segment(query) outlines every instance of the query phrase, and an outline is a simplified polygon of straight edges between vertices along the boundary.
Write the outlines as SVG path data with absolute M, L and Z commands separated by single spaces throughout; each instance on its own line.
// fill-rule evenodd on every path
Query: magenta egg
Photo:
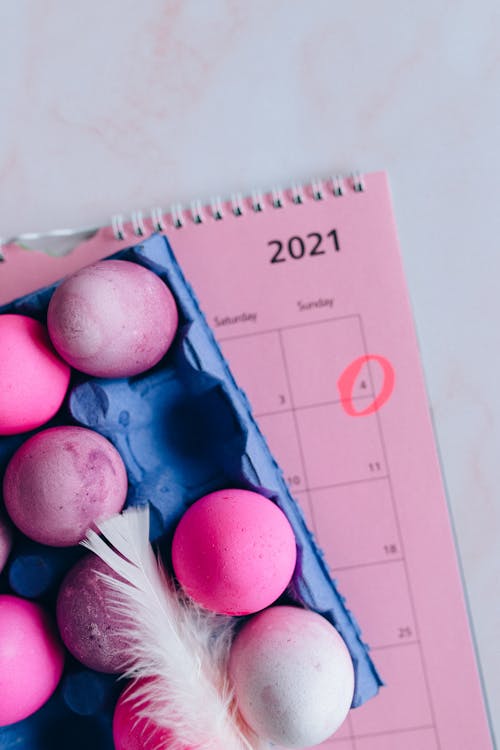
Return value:
M 101 576 L 105 574 L 117 579 L 116 574 L 96 555 L 88 553 L 67 574 L 59 591 L 57 603 L 57 622 L 62 639 L 71 654 L 89 668 L 101 672 L 117 674 L 126 670 L 127 642 L 118 634 L 123 624 L 117 618 L 110 601 L 112 594 L 109 585 Z
M 135 263 L 119 260 L 101 261 L 81 270 L 64 280 L 52 295 L 48 310 L 48 328 L 53 345 L 64 360 L 80 371 L 94 376 L 110 378 L 132 376 L 151 368 L 164 356 L 174 337 L 178 323 L 177 309 L 173 295 L 161 279 L 151 271 Z
M 270 605 L 282 594 L 290 582 L 296 564 L 296 543 L 294 533 L 285 515 L 276 504 L 258 493 L 239 489 L 227 489 L 206 495 L 191 506 L 181 519 L 173 539 L 172 556 L 175 573 L 184 590 L 197 602 L 206 608 L 222 614 L 243 615 L 258 611 Z
M 58 355 L 51 344 L 46 328 L 36 320 L 22 315 L 5 314 L 0 316 L 0 435 L 9 435 L 31 430 L 44 424 L 54 416 L 61 406 L 68 388 L 70 377 L 70 368 Z
M 76 426 L 64 426 L 47 429 L 34 435 L 19 448 L 10 461 L 4 476 L 3 487 L 5 507 L 13 523 L 27 536 L 40 543 L 60 547 L 75 545 L 79 543 L 94 524 L 121 511 L 125 502 L 127 490 L 127 478 L 125 466 L 118 452 L 110 442 L 96 432 Z
M 0 572 L 2 571 L 9 556 L 12 544 L 12 538 L 10 529 L 7 525 L 5 520 L 0 513 Z
M 5 726 L 25 719 L 39 709 L 50 697 L 57 686 L 63 670 L 64 652 L 56 634 L 52 621 L 39 605 L 10 595 L 0 595 L 0 726 Z
M 172 742 L 172 733 L 167 729 L 159 726 L 141 715 L 141 709 L 144 710 L 144 705 L 139 705 L 130 692 L 140 687 L 146 681 L 140 680 L 134 685 L 129 687 L 122 693 L 115 710 L 113 721 L 113 737 L 115 750 L 157 750 L 161 748 L 168 748 Z M 180 750 L 179 743 L 174 746 Z M 191 750 L 184 746 L 182 750 Z

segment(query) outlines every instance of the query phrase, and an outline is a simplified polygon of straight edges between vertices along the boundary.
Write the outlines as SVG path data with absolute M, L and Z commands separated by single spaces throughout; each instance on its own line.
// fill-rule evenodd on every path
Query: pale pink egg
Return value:
M 110 442 L 96 432 L 76 426 L 62 426 L 44 430 L 34 435 L 18 449 L 8 464 L 3 481 L 3 488 L 5 507 L 13 523 L 28 537 L 43 544 L 61 547 L 78 544 L 95 523 L 120 512 L 125 502 L 127 490 L 127 478 L 125 466 L 118 452 Z
M 256 612 L 270 605 L 284 592 L 292 577 L 296 561 L 296 543 L 294 533 L 286 517 L 276 504 L 258 493 L 239 489 L 227 489 L 206 495 L 191 506 L 183 516 L 175 532 L 172 549 L 172 557 L 175 573 L 184 590 L 203 607 L 222 614 L 243 615 Z
M 354 673 L 350 654 L 343 640 L 333 626 L 323 617 L 313 612 L 296 607 L 276 606 L 258 614 L 247 622 L 236 638 L 232 648 L 229 669 L 239 709 L 246 723 L 262 738 L 288 748 L 305 748 L 319 744 L 332 735 L 345 720 L 352 702 L 354 687 Z
M 58 353 L 76 369 L 94 376 L 109 378 L 132 376 L 151 368 L 164 356 L 174 337 L 178 323 L 177 307 L 172 294 L 163 281 L 154 273 L 135 263 L 119 260 L 101 261 L 81 270 L 64 280 L 52 295 L 48 310 L 48 327 L 51 339 Z
M 22 315 L 6 314 L 0 316 L 0 435 L 9 435 L 31 430 L 42 425 L 51 419 L 62 405 L 70 381 L 70 368 L 58 355 L 50 342 L 46 328 L 36 320 Z
M 34 713 L 49 699 L 57 686 L 63 670 L 64 653 L 51 621 L 40 605 L 9 595 L 0 595 L 0 726 L 5 726 L 22 720 Z

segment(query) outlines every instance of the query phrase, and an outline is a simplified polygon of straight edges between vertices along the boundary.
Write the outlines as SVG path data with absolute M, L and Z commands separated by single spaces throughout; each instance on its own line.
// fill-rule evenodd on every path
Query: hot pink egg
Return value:
M 137 690 L 146 681 L 140 680 L 133 686 L 128 688 L 122 693 L 115 710 L 113 722 L 113 735 L 115 750 L 156 750 L 169 747 L 173 736 L 169 730 L 161 727 L 140 715 L 144 708 L 131 695 L 131 690 Z M 181 750 L 191 750 L 187 746 Z
M 4 476 L 3 487 L 5 507 L 14 524 L 27 536 L 43 544 L 61 547 L 78 544 L 94 524 L 121 511 L 126 498 L 127 488 L 127 478 L 125 466 L 118 452 L 110 442 L 96 432 L 76 426 L 64 426 L 47 429 L 34 435 L 19 448 L 10 461 Z
M 320 744 L 334 733 L 344 721 L 351 706 L 354 688 L 354 671 L 349 651 L 340 635 L 326 619 L 316 613 L 296 607 L 276 606 L 258 614 L 246 623 L 236 638 L 231 651 L 229 670 L 240 712 L 247 723 L 261 738 L 288 748 L 305 748 Z
M 64 654 L 63 649 L 57 638 L 53 625 L 46 613 L 38 604 L 8 595 L 0 595 L 0 726 L 5 726 L 19 721 L 29 716 L 40 708 L 50 697 L 58 684 L 63 670 Z
M 206 608 L 222 614 L 243 615 L 259 611 L 274 602 L 285 590 L 291 579 L 296 564 L 296 545 L 294 533 L 285 515 L 274 503 L 258 493 L 237 489 L 229 489 L 215 492 L 205 496 L 192 505 L 183 516 L 175 532 L 172 549 L 172 556 L 175 573 L 184 590 L 197 602 Z
M 9 435 L 31 430 L 42 425 L 51 419 L 59 409 L 64 399 L 70 379 L 70 369 L 55 351 L 49 339 L 46 328 L 39 322 L 26 316 L 7 314 L 0 317 L 0 435 Z
M 152 272 L 135 263 L 118 260 L 100 262 L 79 271 L 62 282 L 53 295 L 48 308 L 48 326 L 51 339 L 58 353 L 76 369 L 94 376 L 111 378 L 132 376 L 151 368 L 164 356 L 174 337 L 178 323 L 178 313 L 173 296 L 162 280 Z

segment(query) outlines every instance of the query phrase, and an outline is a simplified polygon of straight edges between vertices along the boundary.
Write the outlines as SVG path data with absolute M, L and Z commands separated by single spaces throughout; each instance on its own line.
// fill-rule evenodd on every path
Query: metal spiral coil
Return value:
M 313 179 L 307 184 L 295 183 L 287 192 L 276 186 L 267 194 L 254 189 L 248 198 L 244 198 L 241 193 L 233 193 L 229 199 L 224 200 L 219 196 L 214 196 L 205 205 L 199 200 L 193 200 L 188 208 L 178 204 L 172 205 L 169 212 L 164 212 L 159 208 L 153 208 L 146 219 L 154 231 L 165 231 L 170 226 L 176 229 L 182 228 L 188 223 L 200 225 L 212 220 L 218 221 L 223 220 L 230 216 L 238 218 L 250 212 L 261 213 L 268 209 L 282 209 L 287 202 L 299 206 L 311 199 L 315 201 L 325 200 L 329 195 L 335 198 L 343 197 L 349 189 L 359 194 L 366 190 L 362 173 L 352 173 L 349 181 L 339 176 L 333 176 L 328 179 Z M 144 225 L 141 212 L 132 213 L 132 233 L 136 236 L 144 236 Z M 119 240 L 124 240 L 124 223 L 122 215 L 111 217 L 114 236 Z
M 216 195 L 205 205 L 199 200 L 192 201 L 188 209 L 180 204 L 172 204 L 169 212 L 157 207 L 153 208 L 145 214 L 139 210 L 132 212 L 128 217 L 123 214 L 114 214 L 111 218 L 111 230 L 116 240 L 123 241 L 129 236 L 144 237 L 150 232 L 166 232 L 170 228 L 181 229 L 188 223 L 201 225 L 209 221 L 219 221 L 228 219 L 228 217 L 239 218 L 248 213 L 262 213 L 268 210 L 278 210 L 289 204 L 300 206 L 310 200 L 322 201 L 329 197 L 342 198 L 348 190 L 361 194 L 366 189 L 363 174 L 356 172 L 347 179 L 340 176 L 332 176 L 327 179 L 313 179 L 308 183 L 296 183 L 287 191 L 275 186 L 268 194 L 258 190 L 252 191 L 249 197 L 244 198 L 241 193 L 234 193 L 227 201 Z M 44 233 L 27 233 L 5 240 L 0 239 L 0 263 L 6 259 L 1 250 L 3 245 L 18 244 L 44 239 L 67 237 L 85 232 L 97 232 L 101 227 L 86 230 L 62 229 Z

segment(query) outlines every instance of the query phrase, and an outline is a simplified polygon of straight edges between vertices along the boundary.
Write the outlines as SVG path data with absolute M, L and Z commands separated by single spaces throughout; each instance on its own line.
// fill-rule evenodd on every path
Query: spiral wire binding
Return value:
M 175 228 L 180 228 L 184 226 L 183 211 L 181 204 L 173 204 L 171 207 L 170 214 L 172 218 L 173 224 Z
M 243 215 L 243 199 L 241 193 L 237 193 L 232 195 L 231 199 L 232 207 L 232 212 L 235 217 L 239 217 Z
M 230 206 L 230 214 L 236 218 L 241 218 L 249 209 L 254 213 L 262 213 L 269 207 L 275 211 L 284 207 L 288 201 L 297 206 L 303 205 L 307 200 L 322 201 L 329 194 L 336 198 L 342 198 L 346 193 L 348 183 L 344 177 L 332 176 L 326 180 L 315 178 L 306 184 L 294 183 L 288 192 L 276 186 L 271 189 L 269 197 L 261 191 L 253 190 L 249 198 L 244 199 L 241 193 L 233 193 L 227 202 L 219 196 L 214 196 L 205 207 L 200 200 L 193 200 L 187 210 L 180 203 L 172 204 L 169 212 L 165 212 L 159 207 L 152 208 L 146 216 L 139 210 L 132 212 L 129 219 L 122 214 L 116 214 L 111 217 L 111 229 L 116 240 L 123 241 L 130 235 L 126 225 L 131 224 L 133 236 L 144 237 L 149 233 L 148 225 L 153 231 L 166 232 L 169 226 L 178 229 L 184 228 L 188 219 L 196 225 L 202 224 L 209 220 L 219 221 L 225 219 L 228 215 L 225 207 Z M 0 262 L 6 260 L 1 247 L 15 243 L 24 243 L 41 239 L 62 238 L 86 232 L 96 232 L 104 227 L 95 227 L 83 230 L 59 229 L 44 233 L 25 233 L 4 241 L 0 237 Z M 367 189 L 362 173 L 356 172 L 350 176 L 352 190 L 356 193 L 362 193 Z
M 284 197 L 281 188 L 274 187 L 271 194 L 272 196 L 272 204 L 273 208 L 278 209 L 284 207 Z
M 132 219 L 133 231 L 136 236 L 141 237 L 146 236 L 146 229 L 144 224 L 142 211 L 137 211 L 132 213 Z
M 333 176 L 331 179 L 332 185 L 332 190 L 334 197 L 340 197 L 344 195 L 344 190 L 343 183 L 342 179 L 337 176 Z
M 224 212 L 222 200 L 219 196 L 212 198 L 211 205 L 212 216 L 214 220 L 218 221 L 224 219 Z
M 252 208 L 254 212 L 259 213 L 264 210 L 264 202 L 262 192 L 256 190 L 252 190 L 252 196 L 251 200 Z
M 323 188 L 321 180 L 313 179 L 310 184 L 312 189 L 313 199 L 316 201 L 320 201 L 324 199 Z
M 154 230 L 162 233 L 165 229 L 165 225 L 163 221 L 163 217 L 161 208 L 152 208 L 151 214 L 151 218 Z
M 203 210 L 202 205 L 200 200 L 196 200 L 191 202 L 191 217 L 194 224 L 199 224 L 203 223 Z
M 122 214 L 112 215 L 112 221 L 111 223 L 113 232 L 115 239 L 119 240 L 123 240 L 125 237 L 125 231 L 123 218 Z
M 355 192 L 364 192 L 365 190 L 365 185 L 363 177 L 359 172 L 355 172 L 352 177 L 353 181 L 353 187 Z
M 303 185 L 295 183 L 292 186 L 292 200 L 294 204 L 298 205 L 302 205 L 304 202 L 304 198 Z

